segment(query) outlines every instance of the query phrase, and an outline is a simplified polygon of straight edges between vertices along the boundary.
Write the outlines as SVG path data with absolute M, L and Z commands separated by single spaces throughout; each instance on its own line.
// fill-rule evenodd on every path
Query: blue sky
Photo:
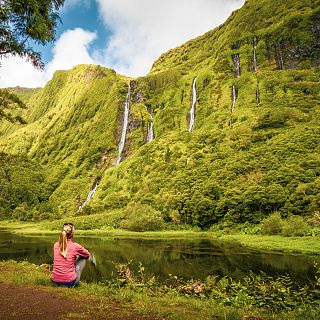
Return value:
M 41 52 L 43 60 L 46 64 L 46 70 L 41 72 L 33 68 L 31 64 L 17 57 L 10 57 L 1 60 L 0 77 L 0 87 L 18 86 L 33 87 L 44 86 L 47 81 L 51 79 L 55 71 L 70 69 L 77 64 L 88 63 L 97 64 L 114 69 L 118 73 L 133 77 L 146 75 L 154 62 L 162 53 L 204 33 L 214 28 L 224 22 L 233 10 L 240 8 L 246 0 L 66 0 L 65 5 L 59 12 L 62 22 L 58 25 L 56 37 L 56 41 L 44 47 L 35 45 L 36 50 Z
M 56 38 L 58 38 L 62 35 L 65 30 L 80 28 L 91 31 L 97 32 L 99 36 L 93 41 L 88 49 L 91 54 L 96 50 L 104 47 L 108 40 L 111 34 L 110 30 L 104 26 L 102 19 L 99 15 L 99 12 L 97 4 L 95 1 L 83 1 L 79 0 L 77 3 L 68 5 L 68 6 L 63 8 L 60 13 L 61 23 L 59 21 L 56 31 Z M 52 50 L 54 47 L 54 43 L 50 43 L 45 46 L 33 46 L 37 51 L 41 52 L 43 61 L 47 64 L 52 58 Z

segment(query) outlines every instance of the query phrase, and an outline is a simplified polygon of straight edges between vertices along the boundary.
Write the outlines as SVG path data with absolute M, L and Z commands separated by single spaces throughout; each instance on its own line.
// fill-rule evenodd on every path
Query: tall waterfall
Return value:
M 121 160 L 121 156 L 125 143 L 126 138 L 126 134 L 128 123 L 130 107 L 130 82 L 128 86 L 128 91 L 125 103 L 124 115 L 123 119 L 123 123 L 121 137 L 120 141 L 118 145 L 118 156 L 116 162 L 115 160 L 115 165 L 117 165 L 119 164 Z
M 78 212 L 82 210 L 83 208 L 87 203 L 93 196 L 95 193 L 97 188 L 100 181 L 100 178 L 96 178 L 91 189 L 90 190 L 84 202 L 79 206 L 78 211 Z
M 153 118 L 152 114 L 148 112 L 148 109 L 147 111 L 149 115 L 150 119 L 150 120 L 148 124 L 147 138 L 147 142 L 151 142 L 154 138 L 153 122 Z
M 236 101 L 237 97 L 237 89 L 234 84 L 232 87 L 232 100 L 231 113 L 235 112 L 234 111 Z
M 114 165 L 118 165 L 120 163 L 121 159 L 121 155 L 125 144 L 126 134 L 128 123 L 130 107 L 130 84 L 129 82 L 128 88 L 128 92 L 126 97 L 124 115 L 122 130 L 121 138 L 119 143 L 118 146 L 118 155 L 117 159 L 114 164 Z M 99 183 L 101 179 L 100 178 L 96 178 L 93 185 L 88 194 L 84 202 L 79 206 L 78 211 L 78 212 L 82 210 L 83 208 L 91 198 L 92 198 L 96 191 Z
M 241 73 L 240 68 L 240 57 L 239 52 L 238 54 L 234 54 L 232 55 L 232 59 L 235 69 L 234 73 L 235 77 L 239 77 Z
M 195 107 L 197 99 L 196 84 L 196 77 L 193 82 L 192 91 L 192 105 L 190 110 L 189 127 L 189 132 L 193 132 L 192 131 L 194 127 L 195 115 Z
M 254 35 L 253 42 L 253 71 L 256 72 L 257 70 L 257 55 L 256 51 L 258 40 L 256 35 Z

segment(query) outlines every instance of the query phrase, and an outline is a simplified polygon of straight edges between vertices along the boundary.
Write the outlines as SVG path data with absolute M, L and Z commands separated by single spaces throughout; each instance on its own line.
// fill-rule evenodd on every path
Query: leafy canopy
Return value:
M 42 62 L 40 53 L 33 50 L 28 40 L 32 40 L 37 44 L 41 44 L 43 45 L 54 40 L 55 40 L 55 29 L 57 25 L 57 21 L 60 19 L 56 11 L 64 4 L 64 0 L 2 0 L 0 3 L 0 57 L 11 55 L 16 55 L 25 58 L 33 64 L 37 68 L 44 69 L 44 63 Z

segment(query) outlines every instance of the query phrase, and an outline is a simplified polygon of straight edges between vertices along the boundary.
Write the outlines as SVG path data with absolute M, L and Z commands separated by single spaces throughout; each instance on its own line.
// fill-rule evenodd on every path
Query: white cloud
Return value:
M 90 32 L 80 28 L 65 31 L 57 41 L 53 51 L 53 58 L 48 64 L 44 73 L 34 69 L 30 63 L 16 57 L 0 60 L 0 87 L 15 86 L 19 85 L 28 87 L 43 86 L 52 76 L 55 70 L 68 69 L 80 63 L 87 63 L 100 64 L 114 69 L 119 73 L 134 77 L 144 75 L 149 71 L 153 63 L 162 53 L 206 32 L 224 22 L 231 12 L 241 6 L 246 0 L 136 0 L 95 0 L 98 5 L 100 15 L 107 29 L 113 33 L 108 39 L 104 49 L 96 50 L 91 56 L 87 48 L 97 36 L 97 32 Z M 63 13 L 67 12 L 71 7 L 74 11 L 77 6 L 89 6 L 93 4 L 89 0 L 67 0 Z
M 88 46 L 96 37 L 96 33 L 94 33 L 79 28 L 65 31 L 57 41 L 53 51 L 53 59 L 48 64 L 44 72 L 37 70 L 28 62 L 23 59 L 16 57 L 10 57 L 1 61 L 0 87 L 20 86 L 31 87 L 35 87 L 44 86 L 47 81 L 51 79 L 53 74 L 56 70 L 69 69 L 76 65 L 84 63 L 85 64 L 95 63 L 88 53 Z
M 141 0 L 97 0 L 101 16 L 107 27 L 112 30 L 113 34 L 107 45 L 104 54 L 104 64 L 111 67 L 124 74 L 134 76 L 140 76 L 146 74 L 154 61 L 160 54 L 208 31 L 225 21 L 230 14 L 232 10 L 239 8 L 244 2 L 244 0 L 165 0 L 158 1 Z
M 33 67 L 30 62 L 25 61 L 25 60 L 18 57 L 8 57 L 10 58 L 5 58 L 1 60 L 0 75 L 0 87 L 12 87 L 16 86 L 31 87 L 38 87 L 42 86 L 45 82 L 45 73 L 38 70 Z
M 46 75 L 49 80 L 53 76 L 54 71 L 64 69 L 69 69 L 76 65 L 81 64 L 91 64 L 96 62 L 90 57 L 88 51 L 88 47 L 91 42 L 96 38 L 96 33 L 92 32 L 86 31 L 80 28 L 72 30 L 68 30 L 63 33 L 57 42 L 53 50 L 54 54 L 52 61 L 48 63 L 46 70 Z

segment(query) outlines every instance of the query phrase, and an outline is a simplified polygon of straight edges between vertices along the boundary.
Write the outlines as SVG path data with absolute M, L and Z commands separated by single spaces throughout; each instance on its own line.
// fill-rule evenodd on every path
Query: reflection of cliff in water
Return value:
M 0 260 L 4 260 L 11 259 L 18 261 L 27 260 L 32 263 L 38 264 L 45 263 L 52 263 L 53 249 L 53 242 L 57 240 L 58 236 L 52 237 L 29 237 L 21 236 L 0 230 Z
M 83 239 L 83 241 L 92 241 L 97 242 L 88 244 L 96 247 L 96 253 L 98 257 L 102 257 L 101 266 L 105 271 L 100 272 L 108 276 L 114 268 L 110 261 L 121 263 L 125 263 L 132 260 L 133 269 L 138 266 L 139 262 L 143 264 L 147 273 L 152 273 L 159 276 L 162 280 L 168 278 L 168 274 L 174 274 L 187 279 L 192 278 L 198 278 L 203 279 L 208 275 L 218 275 L 222 276 L 229 275 L 235 278 L 239 279 L 248 274 L 250 270 L 257 273 L 261 270 L 272 276 L 280 274 L 290 274 L 290 276 L 300 283 L 305 283 L 308 279 L 313 277 L 313 267 L 314 257 L 310 256 L 289 255 L 262 253 L 245 248 L 233 243 L 229 243 L 206 240 L 160 240 L 132 239 L 96 240 Z M 316 259 L 320 260 L 320 256 Z
M 208 275 L 230 276 L 239 279 L 248 274 L 250 270 L 257 273 L 261 270 L 272 276 L 287 273 L 300 284 L 307 283 L 309 279 L 313 278 L 313 264 L 315 260 L 320 262 L 320 257 L 300 255 L 288 255 L 269 253 L 263 253 L 246 248 L 232 242 L 223 242 L 207 240 L 183 240 L 179 239 L 161 240 L 139 239 L 123 239 L 76 237 L 75 241 L 80 243 L 95 254 L 98 265 L 94 268 L 88 264 L 83 273 L 83 279 L 90 281 L 101 281 L 109 277 L 115 269 L 114 263 L 126 263 L 133 260 L 131 266 L 134 271 L 140 262 L 144 265 L 146 273 L 158 275 L 161 281 L 165 279 L 171 274 L 186 278 L 204 279 Z M 26 237 L 10 234 L 5 234 L 0 231 L 0 259 L 27 260 L 35 264 L 52 263 L 52 256 L 53 244 L 59 236 L 37 237 Z

